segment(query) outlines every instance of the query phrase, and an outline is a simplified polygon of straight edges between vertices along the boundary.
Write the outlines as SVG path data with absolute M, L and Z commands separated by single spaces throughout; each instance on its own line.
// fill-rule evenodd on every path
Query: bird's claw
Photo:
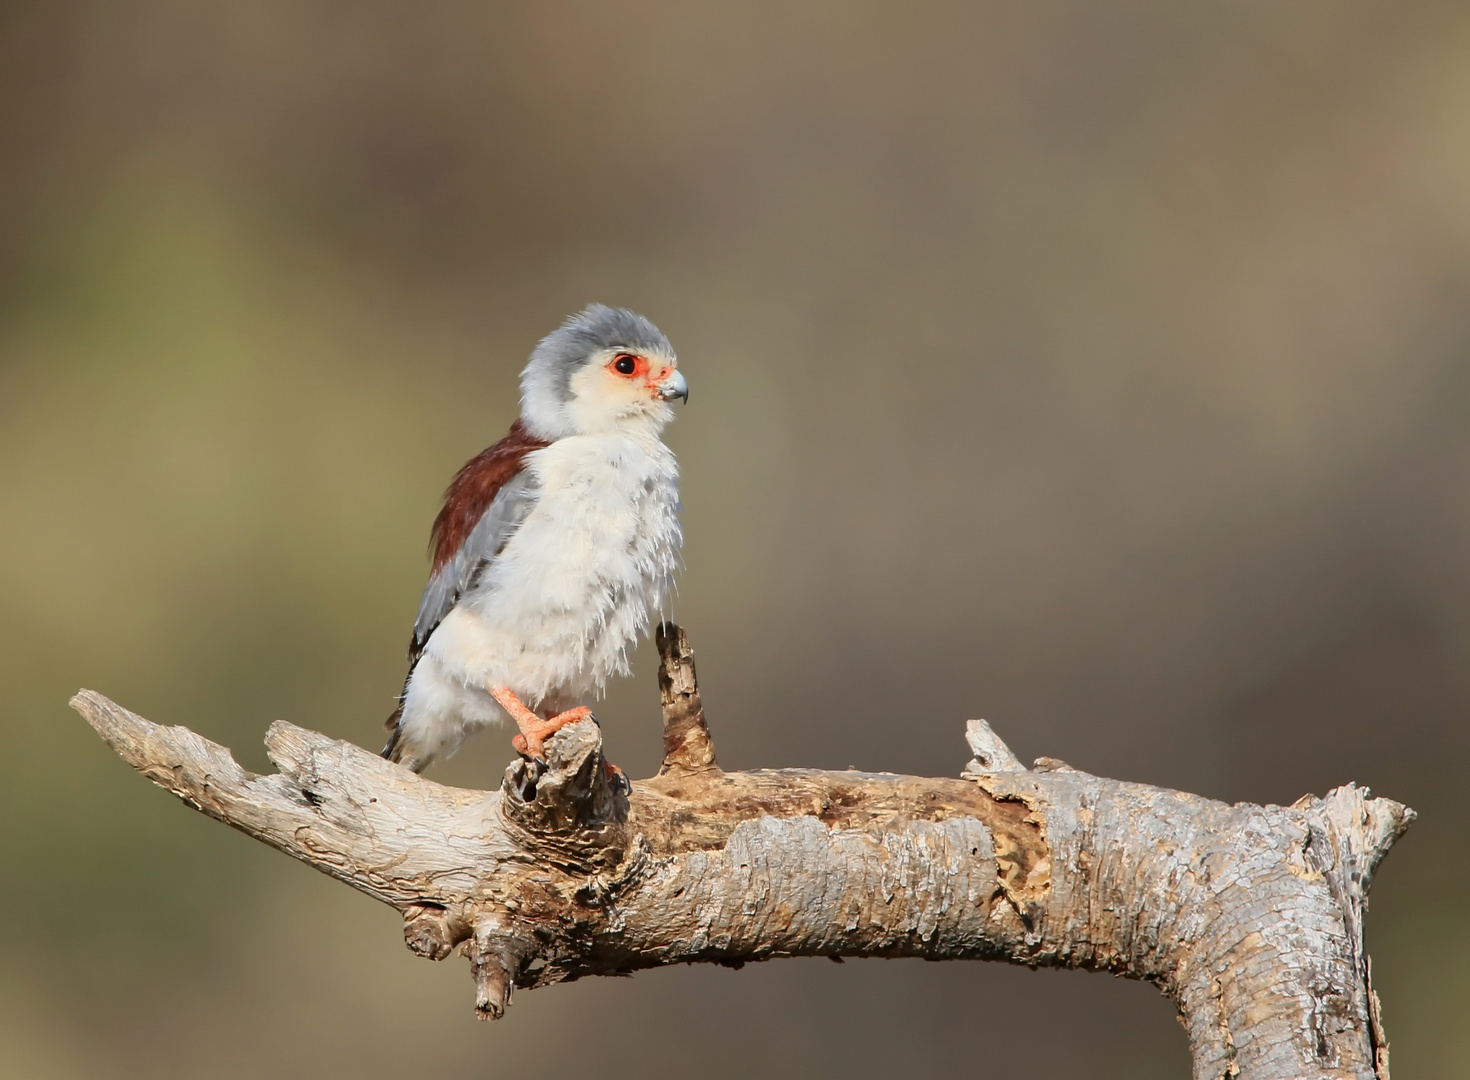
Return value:
M 534 755 L 523 750 L 518 750 L 522 759 L 530 765 L 534 766 L 538 773 L 538 775 L 543 774 L 550 769 L 549 763 L 545 757 Z
M 631 782 L 622 769 L 610 762 L 604 761 L 604 769 L 611 791 L 615 794 L 630 796 L 633 790 Z
M 538 740 L 538 745 L 533 749 L 525 734 L 518 734 L 512 737 L 512 744 L 517 753 L 527 760 L 538 764 L 543 770 L 550 767 L 544 755 L 544 744 Z

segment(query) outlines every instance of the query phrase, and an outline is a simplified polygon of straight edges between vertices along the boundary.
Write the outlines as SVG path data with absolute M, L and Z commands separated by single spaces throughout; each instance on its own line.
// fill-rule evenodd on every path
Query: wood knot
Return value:
M 437 961 L 446 958 L 454 948 L 469 937 L 472 931 L 468 924 L 451 914 L 444 906 L 430 902 L 409 905 L 402 909 L 405 941 L 409 949 L 417 955 Z

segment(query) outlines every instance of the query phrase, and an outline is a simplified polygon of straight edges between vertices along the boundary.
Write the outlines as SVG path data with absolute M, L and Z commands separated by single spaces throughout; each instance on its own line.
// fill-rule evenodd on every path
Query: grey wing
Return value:
M 488 565 L 497 557 L 538 500 L 539 490 L 528 470 L 523 470 L 504 484 L 458 550 L 430 579 L 423 594 L 415 622 L 410 651 L 411 665 L 416 662 L 430 635 L 466 591 L 473 587 Z

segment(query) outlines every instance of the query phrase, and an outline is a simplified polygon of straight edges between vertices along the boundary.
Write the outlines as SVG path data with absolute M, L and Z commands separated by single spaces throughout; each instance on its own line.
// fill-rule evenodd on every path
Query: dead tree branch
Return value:
M 784 956 L 979 958 L 1104 970 L 1153 982 L 1177 1005 L 1191 1042 L 1196 1079 L 1279 1080 L 1298 1077 L 1387 1078 L 1387 1050 L 1361 938 L 1367 890 L 1377 864 L 1415 816 L 1409 808 L 1350 785 L 1285 807 L 1221 803 L 1184 793 L 1096 777 L 1044 758 L 1028 771 L 982 720 L 969 722 L 973 759 L 960 780 L 802 769 L 725 773 L 717 766 L 695 681 L 692 653 L 681 629 L 665 625 L 658 633 L 666 737 L 663 768 L 628 794 L 608 782 L 595 721 L 569 726 L 547 743 L 547 766 L 517 759 L 495 793 L 439 785 L 355 746 L 280 721 L 271 726 L 265 742 L 279 773 L 258 776 L 241 768 L 226 749 L 186 729 L 154 724 L 87 690 L 71 702 L 124 760 L 192 806 L 400 910 L 410 950 L 440 960 L 458 946 L 471 963 L 479 1016 L 502 1016 L 514 989 L 680 962 L 741 963 Z

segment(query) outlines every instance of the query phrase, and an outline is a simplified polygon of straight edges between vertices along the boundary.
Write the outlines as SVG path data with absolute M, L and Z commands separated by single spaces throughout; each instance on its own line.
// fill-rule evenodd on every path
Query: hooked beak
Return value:
M 689 394 L 688 384 L 683 374 L 676 369 L 657 385 L 658 393 L 661 400 L 668 402 L 678 397 L 687 403 Z

